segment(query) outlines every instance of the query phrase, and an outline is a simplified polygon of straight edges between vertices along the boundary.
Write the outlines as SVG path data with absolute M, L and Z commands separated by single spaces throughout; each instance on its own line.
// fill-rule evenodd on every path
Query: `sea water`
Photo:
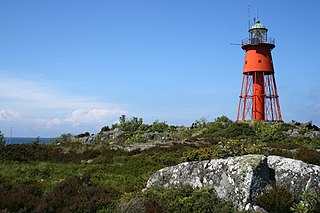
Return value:
M 8 138 L 10 137 L 5 137 L 5 140 L 7 145 L 10 144 L 25 144 L 34 142 L 38 139 L 35 137 L 14 137 Z M 39 143 L 44 144 L 53 139 L 54 138 L 41 138 L 40 136 L 39 141 L 40 139 Z

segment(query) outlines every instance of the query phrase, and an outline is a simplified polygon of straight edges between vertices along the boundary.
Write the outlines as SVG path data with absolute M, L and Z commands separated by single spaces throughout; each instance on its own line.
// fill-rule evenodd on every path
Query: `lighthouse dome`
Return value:
M 260 23 L 260 20 L 255 20 L 255 22 L 253 26 L 251 27 L 249 31 L 255 30 L 258 29 L 262 29 L 267 31 L 268 30 L 264 25 Z

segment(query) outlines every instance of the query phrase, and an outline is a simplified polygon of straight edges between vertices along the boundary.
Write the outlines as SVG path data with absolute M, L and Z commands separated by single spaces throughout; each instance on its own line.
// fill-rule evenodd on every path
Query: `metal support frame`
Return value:
M 279 98 L 276 85 L 275 77 L 273 73 L 267 73 L 263 72 L 264 86 L 263 84 L 264 90 L 263 98 L 264 100 L 264 120 L 269 121 L 282 121 Z M 242 85 L 240 93 L 240 98 L 238 107 L 238 111 L 236 120 L 255 120 L 253 114 L 253 105 L 254 99 L 256 95 L 253 90 L 253 82 L 257 75 L 257 72 L 252 72 L 243 74 Z

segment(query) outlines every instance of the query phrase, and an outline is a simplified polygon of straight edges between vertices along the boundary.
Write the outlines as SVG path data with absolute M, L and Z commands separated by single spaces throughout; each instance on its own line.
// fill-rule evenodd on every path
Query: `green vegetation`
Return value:
M 228 203 L 217 198 L 213 190 L 202 189 L 194 190 L 190 187 L 187 186 L 179 189 L 173 189 L 165 190 L 161 188 L 156 190 L 152 189 L 144 193 L 135 193 L 129 194 L 123 197 L 120 202 L 119 208 L 121 212 L 137 212 L 137 208 L 140 212 L 168 212 L 172 213 L 191 212 L 206 212 L 219 213 L 223 212 L 228 213 L 239 212 L 233 208 L 231 204 Z
M 300 125 L 281 123 L 247 122 L 234 122 L 224 116 L 217 118 L 212 122 L 207 121 L 206 117 L 194 122 L 190 127 L 176 126 L 170 126 L 165 122 L 155 121 L 150 125 L 144 124 L 142 118 L 133 117 L 128 120 L 125 116 L 121 116 L 118 123 L 110 127 L 106 126 L 94 137 L 88 132 L 74 136 L 68 133 L 54 139 L 47 144 L 40 144 L 36 141 L 30 144 L 12 145 L 5 145 L 3 136 L 0 131 L 0 211 L 5 212 L 154 212 L 238 212 L 229 204 L 218 199 L 212 190 L 193 190 L 189 188 L 166 190 L 162 189 L 142 191 L 150 175 L 162 168 L 175 165 L 182 162 L 251 154 L 278 155 L 302 160 L 309 163 L 320 165 L 320 153 L 315 150 L 320 148 L 320 137 L 308 137 L 317 127 L 310 125 Z M 292 203 L 291 194 L 277 185 L 256 201 L 262 207 L 270 206 L 274 207 L 270 211 L 281 211 L 308 212 L 319 209 L 319 193 L 302 195 L 300 203 Z M 127 146 L 135 144 L 153 144 L 152 148 L 142 150 L 138 148 L 127 151 L 122 150 Z M 289 136 L 293 131 L 298 131 L 299 135 Z M 88 143 L 86 138 L 92 137 L 92 141 Z
M 273 187 L 264 193 L 259 197 L 256 200 L 256 204 L 269 212 L 274 212 L 289 213 L 294 200 L 293 201 L 293 196 L 289 190 L 285 187 L 277 185 L 273 185 Z
M 319 190 L 316 192 L 305 192 L 299 197 L 301 197 L 301 201 L 300 202 L 295 204 L 290 208 L 291 212 L 300 213 L 307 213 L 320 212 L 320 192 Z
M 0 132 L 0 148 L 5 146 L 6 142 L 4 137 L 4 133 L 3 135 L 1 131 Z

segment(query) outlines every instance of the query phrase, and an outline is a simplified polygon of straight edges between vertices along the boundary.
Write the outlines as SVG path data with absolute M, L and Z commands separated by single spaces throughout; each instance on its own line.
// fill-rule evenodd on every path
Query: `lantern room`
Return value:
M 267 42 L 267 33 L 268 29 L 262 24 L 261 25 L 260 20 L 255 20 L 255 22 L 253 26 L 249 29 L 249 34 L 250 44 L 254 44 L 265 43 Z

